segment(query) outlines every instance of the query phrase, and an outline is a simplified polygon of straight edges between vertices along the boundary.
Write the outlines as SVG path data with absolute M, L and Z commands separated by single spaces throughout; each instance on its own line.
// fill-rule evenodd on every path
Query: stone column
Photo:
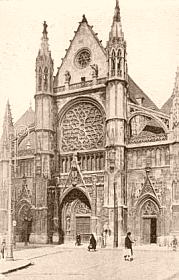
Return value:
M 91 217 L 91 229 L 92 233 L 96 233 L 97 218 L 96 215 L 97 194 L 97 190 L 96 185 L 97 181 L 97 177 L 98 176 L 94 175 L 92 177 L 92 202 Z

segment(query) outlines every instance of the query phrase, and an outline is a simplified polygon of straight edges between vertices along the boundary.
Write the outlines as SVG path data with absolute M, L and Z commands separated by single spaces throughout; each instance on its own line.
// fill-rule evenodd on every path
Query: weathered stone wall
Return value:
M 170 168 L 170 162 L 169 149 L 168 145 L 163 147 L 154 147 L 130 150 L 128 152 L 128 160 L 127 183 L 127 189 L 128 223 L 128 230 L 131 230 L 136 236 L 136 238 L 140 243 L 141 239 L 141 224 L 140 209 L 141 203 L 150 199 L 154 199 L 157 204 L 159 205 L 160 217 L 158 217 L 157 234 L 160 236 L 168 235 L 171 231 L 171 226 L 172 216 L 171 210 L 172 200 L 171 202 L 172 194 L 172 178 Z M 144 194 L 143 192 L 147 176 L 146 171 L 146 166 L 150 166 L 148 176 L 150 182 L 155 193 L 152 194 L 146 190 Z M 141 194 L 146 199 L 140 202 Z

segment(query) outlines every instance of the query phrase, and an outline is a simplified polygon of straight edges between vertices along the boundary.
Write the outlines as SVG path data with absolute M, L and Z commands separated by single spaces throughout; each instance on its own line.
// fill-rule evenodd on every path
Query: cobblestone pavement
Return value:
M 26 257 L 34 262 L 34 265 L 22 270 L 6 275 L 4 279 L 15 280 L 36 280 L 34 279 L 43 280 L 58 280 L 56 279 L 65 280 L 96 280 L 154 280 L 164 280 L 179 279 L 179 252 L 147 250 L 135 250 L 134 255 L 134 262 L 124 262 L 122 255 L 122 250 L 116 249 L 100 249 L 95 252 L 88 252 L 85 246 L 72 248 L 58 246 L 51 248 L 49 253 L 49 248 L 42 248 L 44 254 L 35 255 L 35 251 L 30 254 L 30 251 L 26 250 Z

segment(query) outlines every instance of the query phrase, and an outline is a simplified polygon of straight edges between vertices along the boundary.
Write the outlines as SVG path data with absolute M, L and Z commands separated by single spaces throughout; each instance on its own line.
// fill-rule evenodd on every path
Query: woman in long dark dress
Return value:
M 96 242 L 95 238 L 93 234 L 91 234 L 90 241 L 90 243 L 88 247 L 88 251 L 91 251 L 89 250 L 94 249 L 95 252 L 96 248 Z

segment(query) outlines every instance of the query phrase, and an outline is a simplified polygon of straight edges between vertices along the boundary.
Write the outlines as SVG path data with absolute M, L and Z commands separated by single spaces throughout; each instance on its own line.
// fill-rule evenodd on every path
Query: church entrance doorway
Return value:
M 145 218 L 144 216 L 143 221 L 143 243 L 146 244 L 156 243 L 157 241 L 157 219 L 155 218 L 147 218 L 149 217 Z
M 157 234 L 158 236 L 160 226 L 159 225 L 159 209 L 158 205 L 153 201 L 154 200 L 148 199 L 143 204 L 141 208 L 140 229 L 141 227 L 141 240 L 143 244 L 150 244 L 157 243 Z
M 91 231 L 91 207 L 89 201 L 87 197 L 83 192 L 76 188 L 74 188 L 66 195 L 62 203 L 61 208 L 61 231 L 64 234 L 63 239 L 64 242 L 67 243 L 71 241 L 75 242 L 77 233 L 78 234 L 80 234 L 82 243 L 89 242 L 90 235 Z
M 81 235 L 81 239 L 82 243 L 84 243 L 89 242 L 90 236 L 90 217 L 76 217 L 76 234 L 80 234 Z
M 31 205 L 27 202 L 22 201 L 22 205 L 20 202 L 19 205 L 17 207 L 17 223 L 15 235 L 16 235 L 16 241 L 21 242 L 25 242 L 25 243 L 29 242 L 30 235 L 32 230 L 32 220 Z

